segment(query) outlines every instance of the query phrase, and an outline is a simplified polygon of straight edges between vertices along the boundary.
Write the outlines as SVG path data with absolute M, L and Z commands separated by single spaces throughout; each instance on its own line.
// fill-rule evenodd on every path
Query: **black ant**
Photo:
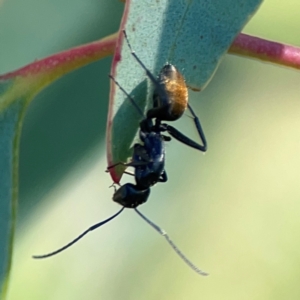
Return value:
M 168 85 L 167 92 L 159 85 L 153 76 L 140 61 L 132 50 L 133 56 L 137 59 L 146 71 L 151 80 L 156 83 L 157 92 L 154 96 L 154 108 L 149 110 L 145 118 L 144 115 L 133 99 L 119 84 L 110 74 L 110 77 L 128 97 L 132 103 L 140 113 L 144 117 L 140 124 L 139 136 L 143 144 L 135 144 L 132 159 L 130 163 L 118 163 L 109 167 L 112 168 L 119 164 L 134 167 L 136 184 L 127 183 L 114 191 L 113 200 L 123 206 L 117 213 L 107 219 L 92 226 L 85 231 L 72 241 L 63 247 L 53 252 L 43 255 L 36 255 L 32 257 L 36 259 L 46 258 L 58 254 L 71 246 L 79 240 L 89 232 L 95 230 L 118 216 L 126 208 L 133 208 L 140 217 L 142 218 L 166 239 L 176 253 L 195 271 L 201 275 L 209 275 L 196 267 L 191 261 L 190 262 L 172 241 L 166 232 L 143 215 L 136 207 L 146 202 L 150 194 L 150 187 L 159 182 L 167 182 L 167 175 L 164 169 L 165 155 L 164 141 L 170 141 L 170 137 L 164 136 L 161 132 L 166 131 L 170 133 L 173 137 L 186 144 L 202 151 L 206 151 L 206 141 L 199 121 L 192 109 L 188 106 L 193 115 L 196 126 L 204 145 L 202 146 L 191 140 L 172 127 L 166 124 L 161 124 L 161 120 L 177 120 L 183 113 L 187 104 L 187 96 L 183 103 L 184 109 L 179 108 L 175 100 L 173 102 L 168 100 L 167 93 L 170 93 L 170 83 L 165 83 Z M 128 44 L 131 49 L 125 30 L 123 32 Z M 182 75 L 177 71 L 185 87 L 186 88 Z M 157 118 L 154 126 L 152 118 Z M 176 68 L 171 65 L 165 65 L 164 70 L 168 66 Z M 163 69 L 160 74 L 163 77 Z

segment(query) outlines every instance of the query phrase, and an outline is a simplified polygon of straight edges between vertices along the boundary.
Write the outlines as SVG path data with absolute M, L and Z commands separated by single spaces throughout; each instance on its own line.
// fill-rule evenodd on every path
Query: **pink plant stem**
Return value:
M 96 41 L 67 50 L 33 62 L 19 69 L 14 71 L 0 76 L 0 80 L 3 80 L 20 76 L 24 77 L 29 76 L 41 74 L 47 74 L 52 79 L 56 79 L 56 77 L 60 77 L 65 74 L 78 68 L 105 57 L 113 54 L 114 52 L 116 41 L 116 34 L 107 37 L 100 40 Z
M 288 66 L 293 68 L 300 69 L 300 48 L 266 40 L 241 33 L 236 38 L 231 46 L 228 51 L 229 54 L 234 54 L 246 57 L 250 57 L 258 59 L 264 61 L 275 63 L 281 65 Z
M 115 45 L 117 40 L 117 33 L 104 39 L 70 49 L 62 52 L 34 62 L 15 71 L 0 76 L 0 79 L 7 79 L 18 76 L 26 76 L 45 71 L 46 72 L 56 68 L 62 68 L 61 73 L 66 73 L 87 64 L 113 54 L 115 49 Z M 240 33 L 229 48 L 228 53 L 245 57 L 250 57 L 265 61 L 298 69 L 300 69 L 300 48 L 279 43 Z

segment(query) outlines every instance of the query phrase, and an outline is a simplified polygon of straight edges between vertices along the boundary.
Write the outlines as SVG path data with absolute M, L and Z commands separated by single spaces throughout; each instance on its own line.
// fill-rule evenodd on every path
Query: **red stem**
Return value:
M 237 37 L 229 49 L 227 53 L 240 55 L 246 57 L 251 57 L 256 58 L 260 60 L 274 63 L 295 68 L 300 70 L 300 48 L 266 40 L 241 33 Z
M 96 41 L 67 50 L 50 56 L 43 59 L 37 60 L 19 69 L 9 73 L 0 76 L 0 80 L 5 79 L 13 78 L 19 76 L 27 76 L 42 73 L 50 73 L 53 69 L 57 70 L 61 69 L 61 72 L 56 72 L 59 77 L 68 72 L 105 57 L 109 55 L 113 54 L 115 48 L 116 40 L 116 33 L 103 39 Z
M 114 53 L 117 37 L 117 33 L 104 39 L 70 49 L 36 61 L 15 71 L 0 76 L 0 79 L 7 79 L 19 76 L 24 76 L 45 71 L 60 67 L 67 69 L 62 72 L 65 73 Z M 255 58 L 260 60 L 300 69 L 300 48 L 279 43 L 240 33 L 229 48 L 228 53 L 242 56 Z M 72 62 L 76 62 L 73 66 Z

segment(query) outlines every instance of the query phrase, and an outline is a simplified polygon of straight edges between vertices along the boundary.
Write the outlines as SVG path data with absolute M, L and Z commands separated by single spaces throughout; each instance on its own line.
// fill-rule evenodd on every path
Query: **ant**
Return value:
M 182 115 L 187 105 L 187 96 L 183 103 L 183 110 L 177 105 L 178 99 L 168 101 L 168 95 L 171 89 L 169 85 L 166 91 L 159 85 L 153 76 L 140 61 L 133 51 L 132 54 L 137 59 L 146 71 L 151 80 L 157 84 L 156 88 L 157 92 L 153 95 L 154 107 L 148 111 L 146 118 L 133 99 L 119 84 L 112 75 L 108 75 L 125 94 L 143 117 L 143 119 L 140 123 L 139 137 L 143 144 L 135 144 L 131 162 L 127 163 L 117 163 L 107 168 L 109 169 L 121 164 L 125 166 L 130 166 L 135 168 L 135 178 L 136 184 L 126 183 L 117 190 L 113 184 L 115 191 L 113 195 L 113 200 L 123 206 L 117 213 L 107 219 L 92 226 L 86 230 L 71 242 L 56 251 L 43 255 L 36 255 L 32 258 L 39 259 L 46 258 L 57 254 L 70 247 L 88 233 L 98 228 L 112 220 L 122 213 L 125 208 L 133 208 L 139 216 L 143 219 L 159 233 L 163 236 L 175 252 L 197 273 L 204 276 L 208 274 L 197 267 L 183 254 L 173 242 L 165 231 L 151 221 L 138 210 L 137 206 L 146 202 L 150 194 L 150 188 L 158 182 L 167 182 L 167 175 L 164 169 L 165 157 L 165 152 L 164 141 L 170 141 L 171 137 L 165 136 L 160 133 L 166 131 L 173 137 L 192 147 L 202 151 L 206 151 L 206 142 L 199 120 L 189 105 L 188 106 L 193 115 L 195 124 L 199 134 L 203 142 L 203 146 L 196 143 L 185 136 L 173 127 L 169 125 L 161 123 L 161 120 L 176 120 Z M 165 75 L 163 70 L 171 68 L 174 72 L 174 66 L 167 64 L 160 73 L 161 77 Z M 181 78 L 187 91 L 182 75 L 177 71 L 179 78 Z M 124 35 L 131 50 L 131 46 L 124 30 Z M 152 119 L 156 118 L 154 126 Z M 167 102 L 167 104 L 161 104 Z

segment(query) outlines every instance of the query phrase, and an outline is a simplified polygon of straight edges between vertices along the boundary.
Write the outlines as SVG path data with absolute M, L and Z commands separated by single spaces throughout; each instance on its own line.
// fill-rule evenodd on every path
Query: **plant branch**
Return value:
M 37 84 L 41 88 L 69 72 L 95 61 L 110 55 L 114 53 L 117 36 L 117 32 L 103 39 L 87 44 L 83 45 L 64 51 L 34 62 L 17 70 L 0 76 L 0 80 L 5 80 L 13 78 L 32 76 L 38 81 Z M 290 67 L 300 70 L 300 48 L 275 42 L 240 33 L 232 44 L 228 51 L 229 54 L 239 55 L 245 57 L 255 58 L 260 60 Z
M 52 81 L 71 71 L 110 55 L 113 54 L 115 46 L 117 34 L 113 34 L 103 39 L 79 46 L 50 56 L 43 59 L 37 60 L 17 70 L 0 76 L 0 80 L 4 80 L 19 77 L 25 77 L 30 76 L 37 77 L 42 75 L 44 76 L 48 76 L 50 81 Z
M 275 42 L 244 34 L 240 33 L 236 38 L 231 46 L 228 51 L 229 54 L 234 54 L 242 56 L 247 57 L 255 58 L 260 60 L 290 67 L 297 69 L 300 69 L 300 48 Z

